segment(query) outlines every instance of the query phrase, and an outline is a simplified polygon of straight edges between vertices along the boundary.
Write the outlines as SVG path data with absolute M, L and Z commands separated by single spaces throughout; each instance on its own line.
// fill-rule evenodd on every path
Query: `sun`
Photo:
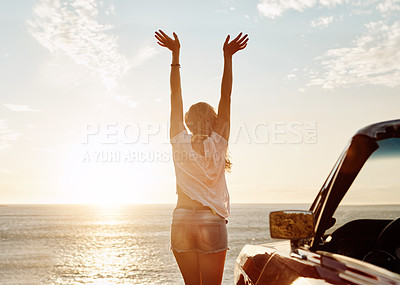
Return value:
M 123 204 L 139 204 L 148 202 L 148 191 L 144 190 L 148 181 L 154 180 L 154 173 L 149 169 L 147 170 L 139 165 L 112 160 L 89 161 L 85 161 L 85 152 L 88 150 L 82 151 L 82 148 L 74 148 L 68 153 L 63 170 L 63 182 L 66 192 L 65 202 L 79 203 L 84 204 L 95 204 L 103 206 L 113 206 Z

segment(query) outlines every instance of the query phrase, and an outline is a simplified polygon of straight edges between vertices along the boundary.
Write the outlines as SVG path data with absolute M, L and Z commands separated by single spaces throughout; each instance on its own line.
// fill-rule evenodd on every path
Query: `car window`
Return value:
M 336 219 L 336 224 L 329 232 L 352 220 L 359 219 L 394 219 L 400 217 L 400 138 L 392 138 L 384 140 L 378 142 L 379 148 L 372 154 L 363 167 L 337 209 L 334 215 Z

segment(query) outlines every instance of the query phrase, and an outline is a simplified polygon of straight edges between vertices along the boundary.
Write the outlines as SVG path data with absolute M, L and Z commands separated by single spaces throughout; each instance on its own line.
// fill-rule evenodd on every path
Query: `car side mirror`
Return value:
M 296 240 L 313 237 L 314 233 L 314 227 L 315 223 L 314 219 L 314 215 L 311 211 L 289 210 L 284 211 L 276 211 L 270 212 L 269 218 L 270 224 L 270 232 L 271 238 L 284 239 Z

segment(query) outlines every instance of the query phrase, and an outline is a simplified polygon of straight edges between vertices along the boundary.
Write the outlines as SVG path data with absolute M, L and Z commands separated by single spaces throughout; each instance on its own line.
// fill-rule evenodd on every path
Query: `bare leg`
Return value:
M 202 284 L 201 279 L 199 268 L 198 253 L 194 251 L 186 252 L 178 252 L 174 250 L 173 249 L 173 253 L 177 262 L 183 277 L 184 281 L 186 285 L 198 285 Z M 205 283 L 203 284 L 207 284 L 209 283 Z
M 206 285 L 220 285 L 222 282 L 223 273 L 226 254 L 226 250 L 219 252 L 206 254 L 202 253 L 198 253 L 199 259 L 200 271 L 202 283 Z

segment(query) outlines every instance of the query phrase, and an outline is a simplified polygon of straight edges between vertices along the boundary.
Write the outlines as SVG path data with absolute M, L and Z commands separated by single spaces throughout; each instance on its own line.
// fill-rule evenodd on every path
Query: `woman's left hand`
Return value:
M 247 34 L 243 36 L 242 37 L 242 33 L 240 33 L 237 37 L 230 42 L 229 43 L 230 36 L 228 35 L 225 41 L 223 48 L 224 56 L 227 57 L 232 57 L 236 52 L 245 48 L 249 39 Z
M 161 46 L 167 48 L 173 52 L 178 52 L 180 49 L 180 43 L 177 35 L 174 32 L 173 35 L 174 39 L 171 38 L 161 30 L 158 31 L 160 32 L 155 32 L 155 36 L 158 41 L 157 43 Z

